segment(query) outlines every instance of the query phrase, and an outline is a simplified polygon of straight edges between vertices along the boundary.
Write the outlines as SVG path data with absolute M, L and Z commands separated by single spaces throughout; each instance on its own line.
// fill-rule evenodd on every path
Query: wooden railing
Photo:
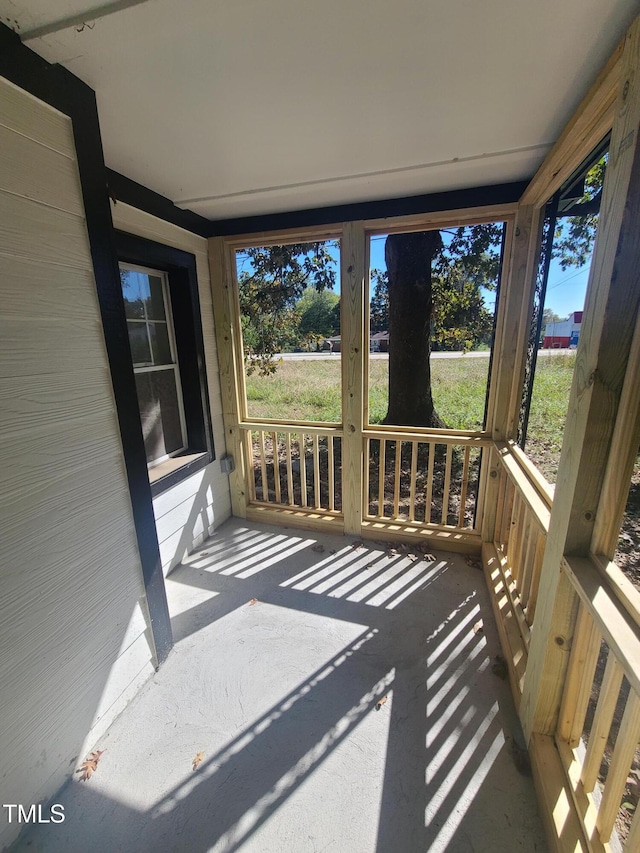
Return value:
M 567 776 L 578 815 L 592 850 L 607 850 L 614 830 L 628 852 L 640 850 L 640 813 L 638 805 L 640 721 L 640 632 L 636 622 L 620 602 L 592 558 L 569 557 L 563 560 L 563 570 L 577 593 L 580 602 L 556 735 L 556 744 Z
M 248 465 L 248 477 L 249 499 L 251 503 L 283 508 L 294 508 L 335 515 L 342 511 L 341 469 L 342 433 L 337 429 L 311 425 L 297 426 L 251 422 L 245 422 L 239 425 L 244 432 Z
M 479 532 L 475 515 L 482 448 L 490 444 L 489 439 L 481 435 L 448 435 L 439 433 L 378 431 L 370 429 L 365 432 L 364 520 L 381 523 L 390 522 L 416 529 L 426 528 L 446 531 Z
M 495 450 L 499 470 L 498 478 L 496 520 L 493 541 L 498 557 L 497 569 L 514 618 L 526 650 L 528 651 L 537 602 L 541 569 L 549 526 L 552 497 L 549 487 L 518 448 L 512 443 L 496 443 Z

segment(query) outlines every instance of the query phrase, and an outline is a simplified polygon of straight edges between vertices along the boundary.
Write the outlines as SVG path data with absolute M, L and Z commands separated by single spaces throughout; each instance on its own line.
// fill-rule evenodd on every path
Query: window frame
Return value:
M 116 229 L 115 237 L 118 262 L 123 265 L 166 276 L 166 292 L 165 311 L 168 304 L 171 321 L 169 325 L 169 337 L 175 359 L 184 428 L 185 447 L 164 459 L 148 464 L 152 497 L 157 496 L 208 465 L 216 458 L 212 431 L 204 351 L 204 343 L 195 256 L 188 252 Z M 184 463 L 154 478 L 151 472 L 157 472 L 161 463 L 185 458 Z M 127 332 L 127 342 L 131 372 L 135 374 Z

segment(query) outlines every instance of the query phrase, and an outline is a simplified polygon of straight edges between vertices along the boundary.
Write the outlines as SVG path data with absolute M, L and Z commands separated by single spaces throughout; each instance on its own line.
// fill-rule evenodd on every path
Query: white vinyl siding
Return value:
M 46 801 L 65 782 L 80 759 L 153 672 L 143 580 L 95 284 L 70 119 L 0 77 L 0 439 L 0 517 L 0 649 L 0 776 L 3 780 L 3 802 L 31 804 Z M 20 825 L 0 824 L 0 846 L 11 841 Z

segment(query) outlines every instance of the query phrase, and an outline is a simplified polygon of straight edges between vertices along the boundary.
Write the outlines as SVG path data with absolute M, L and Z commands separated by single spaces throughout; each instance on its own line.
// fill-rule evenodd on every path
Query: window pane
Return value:
M 164 370 L 135 375 L 147 461 L 152 462 L 184 447 L 179 410 L 174 370 Z
M 147 325 L 143 322 L 127 322 L 127 326 L 128 330 L 133 362 L 134 366 L 147 366 L 152 364 L 152 360 L 147 331 Z
M 148 323 L 149 331 L 152 343 L 153 361 L 154 365 L 169 364 L 173 363 L 172 359 L 168 333 L 168 328 L 166 323 Z
M 150 298 L 149 281 L 149 277 L 144 273 L 131 270 L 121 269 L 120 274 L 121 278 L 121 282 L 125 304 L 125 314 L 128 319 L 144 319 L 144 302 Z
M 150 295 L 146 302 L 147 318 L 151 320 L 166 320 L 163 292 L 162 279 L 158 276 L 149 275 L 148 280 L 150 291 Z

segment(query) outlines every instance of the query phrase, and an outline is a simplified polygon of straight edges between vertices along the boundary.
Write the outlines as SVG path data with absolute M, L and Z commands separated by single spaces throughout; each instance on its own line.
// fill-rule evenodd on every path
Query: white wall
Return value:
M 0 518 L 0 802 L 29 804 L 46 801 L 63 784 L 86 752 L 154 670 L 141 568 L 90 253 L 70 119 L 0 78 Z M 6 824 L 6 810 L 0 810 L 0 845 L 9 842 L 20 826 Z
M 111 202 L 114 225 L 117 229 L 192 253 L 196 259 L 211 417 L 216 455 L 216 460 L 204 469 L 154 499 L 154 509 L 162 562 L 165 575 L 188 553 L 197 548 L 206 537 L 231 514 L 231 507 L 228 476 L 221 474 L 219 459 L 225 452 L 225 443 L 218 363 L 215 337 L 209 269 L 207 240 L 125 204 Z

